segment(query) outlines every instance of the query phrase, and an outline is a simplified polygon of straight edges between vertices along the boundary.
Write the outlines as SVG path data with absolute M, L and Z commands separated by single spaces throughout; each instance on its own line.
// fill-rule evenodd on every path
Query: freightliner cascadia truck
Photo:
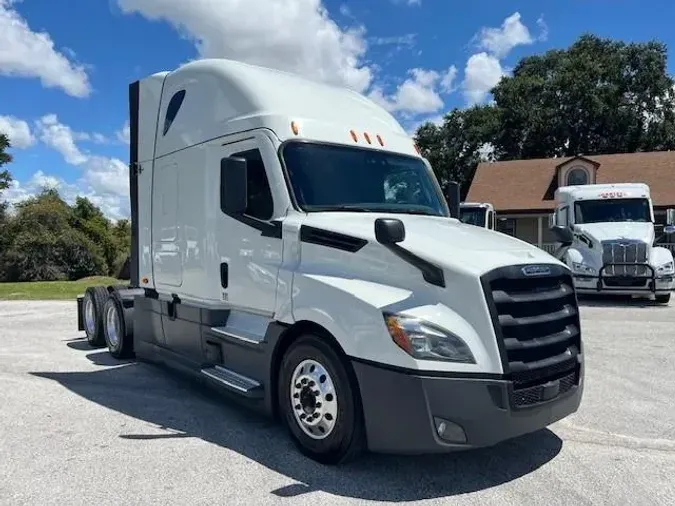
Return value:
M 573 272 L 575 287 L 578 294 L 612 294 L 653 297 L 657 303 L 668 303 L 675 284 L 675 268 L 671 251 L 665 247 L 655 245 L 658 238 L 655 227 L 655 220 L 649 185 L 642 183 L 620 183 L 616 184 L 597 184 L 561 187 L 556 190 L 555 198 L 556 202 L 555 212 L 551 215 L 550 224 L 559 241 L 555 256 L 568 265 Z M 667 210 L 666 225 L 663 230 L 665 236 L 674 233 L 675 210 Z
M 578 410 L 582 396 L 584 364 L 579 312 L 570 268 L 543 251 L 520 240 L 459 222 L 459 197 L 447 201 L 430 165 L 392 115 L 362 95 L 348 89 L 317 83 L 291 74 L 227 60 L 207 59 L 190 62 L 172 71 L 153 74 L 130 85 L 130 189 L 132 236 L 129 286 L 91 287 L 78 300 L 78 324 L 92 346 L 106 348 L 114 358 L 130 357 L 183 371 L 284 423 L 300 452 L 324 464 L 341 464 L 365 451 L 411 454 L 443 452 L 483 447 L 544 428 Z

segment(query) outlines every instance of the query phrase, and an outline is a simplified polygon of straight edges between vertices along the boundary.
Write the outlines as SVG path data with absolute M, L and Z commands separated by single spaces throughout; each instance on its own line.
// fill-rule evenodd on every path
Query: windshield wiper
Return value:
M 412 214 L 419 215 L 440 216 L 442 215 L 419 209 L 408 209 L 379 207 L 369 207 L 354 205 L 336 205 L 334 206 L 313 206 L 307 211 L 322 212 L 338 211 L 361 212 L 375 212 L 399 214 Z
M 362 212 L 373 212 L 375 209 L 367 208 L 362 206 L 348 205 L 337 205 L 333 206 L 313 206 L 307 210 L 311 211 L 327 211 L 325 212 L 334 211 L 339 211 Z

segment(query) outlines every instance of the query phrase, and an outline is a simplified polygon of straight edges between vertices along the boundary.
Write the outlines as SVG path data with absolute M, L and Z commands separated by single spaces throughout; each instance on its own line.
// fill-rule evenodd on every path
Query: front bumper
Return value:
M 575 412 L 580 405 L 583 388 L 583 362 L 579 363 L 572 382 L 568 377 L 547 383 L 544 387 L 548 400 L 533 404 L 529 402 L 534 394 L 534 388 L 514 392 L 512 382 L 502 379 L 487 379 L 480 377 L 434 377 L 408 371 L 394 370 L 379 365 L 354 361 L 353 365 L 359 385 L 364 413 L 369 450 L 374 452 L 404 454 L 440 453 L 495 445 L 499 442 L 539 430 Z M 441 422 L 445 422 L 445 438 L 440 437 L 437 428 Z
M 645 264 L 607 264 L 601 268 L 598 276 L 574 274 L 574 282 L 576 291 L 581 294 L 587 294 L 610 293 L 619 295 L 642 294 L 665 294 L 675 289 L 675 277 L 671 275 L 658 275 L 652 266 Z M 646 267 L 649 272 L 648 276 L 614 275 L 607 275 L 606 270 L 611 266 Z

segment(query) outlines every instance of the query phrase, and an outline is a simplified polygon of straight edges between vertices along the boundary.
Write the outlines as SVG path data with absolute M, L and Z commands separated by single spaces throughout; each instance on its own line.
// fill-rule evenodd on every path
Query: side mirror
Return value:
M 449 207 L 451 217 L 454 218 L 459 219 L 460 215 L 460 188 L 458 182 L 449 182 L 446 188 L 445 196 L 447 203 Z
M 245 159 L 228 157 L 221 161 L 220 185 L 220 204 L 222 212 L 229 215 L 240 215 L 245 212 L 247 205 L 247 163 Z
M 375 233 L 376 239 L 380 244 L 388 245 L 402 242 L 405 238 L 405 227 L 402 221 L 397 219 L 381 218 L 375 219 Z
M 556 225 L 551 228 L 552 233 L 556 236 L 557 240 L 564 245 L 568 245 L 573 243 L 574 239 L 573 233 L 570 228 L 560 225 Z
M 671 226 L 675 225 L 675 209 L 667 209 L 666 212 L 666 225 Z

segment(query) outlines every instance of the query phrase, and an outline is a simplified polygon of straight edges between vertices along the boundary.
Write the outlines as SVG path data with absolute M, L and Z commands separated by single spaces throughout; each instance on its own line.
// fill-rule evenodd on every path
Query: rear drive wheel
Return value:
M 133 356 L 133 342 L 132 333 L 125 314 L 126 310 L 123 305 L 117 294 L 113 292 L 108 297 L 103 307 L 104 330 L 105 340 L 111 355 L 118 359 L 129 358 Z
M 655 299 L 657 303 L 668 304 L 670 300 L 671 296 L 671 292 L 666 294 L 657 295 L 656 294 Z
M 86 289 L 82 303 L 83 318 L 86 337 L 89 345 L 95 348 L 101 348 L 106 346 L 103 328 L 103 316 L 102 318 L 103 307 L 108 293 L 105 287 L 101 286 L 94 286 Z
M 301 453 L 321 463 L 333 465 L 346 462 L 356 457 L 364 446 L 364 431 L 363 418 L 359 396 L 349 377 L 346 367 L 336 352 L 320 337 L 313 335 L 302 335 L 287 351 L 282 361 L 279 373 L 278 390 L 278 401 L 281 414 L 293 440 Z

